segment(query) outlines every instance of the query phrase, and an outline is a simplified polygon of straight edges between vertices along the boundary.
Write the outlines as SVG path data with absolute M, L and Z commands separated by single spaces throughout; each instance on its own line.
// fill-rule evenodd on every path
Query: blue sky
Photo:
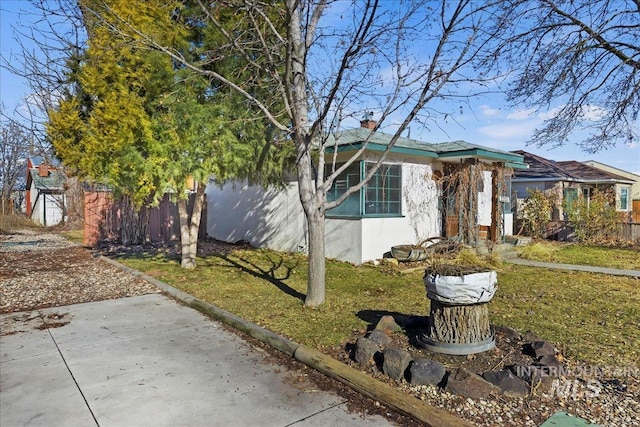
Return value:
M 575 160 L 579 161 L 594 160 L 640 175 L 640 145 L 637 141 L 631 145 L 619 144 L 614 148 L 592 154 L 583 152 L 573 143 L 557 148 L 547 147 L 539 148 L 525 145 L 536 126 L 540 125 L 546 112 L 539 113 L 507 106 L 502 96 L 498 94 L 487 95 L 455 108 L 457 112 L 453 119 L 427 129 L 416 124 L 411 125 L 411 137 L 429 142 L 441 142 L 455 140 L 462 140 L 502 150 L 525 150 L 552 160 Z M 28 22 L 28 16 L 18 14 L 18 10 L 26 10 L 31 7 L 29 2 L 24 0 L 0 0 L 0 48 L 3 58 L 11 58 L 20 54 L 20 49 L 14 38 L 12 26 L 16 26 L 19 20 Z M 11 74 L 3 68 L 0 72 L 0 98 L 7 112 L 22 108 L 29 93 L 29 88 L 21 78 Z M 575 135 L 574 141 L 579 141 L 579 135 Z

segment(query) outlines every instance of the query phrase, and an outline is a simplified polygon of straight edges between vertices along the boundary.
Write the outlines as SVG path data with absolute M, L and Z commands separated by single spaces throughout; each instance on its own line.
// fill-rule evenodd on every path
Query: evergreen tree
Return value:
M 49 112 L 48 134 L 60 159 L 83 175 L 108 185 L 118 192 L 131 198 L 138 207 L 154 204 L 167 191 L 177 199 L 181 223 L 182 267 L 195 268 L 197 240 L 206 184 L 211 177 L 218 185 L 232 179 L 244 178 L 266 184 L 279 182 L 288 158 L 286 146 L 272 144 L 279 138 L 260 120 L 254 120 L 253 109 L 236 94 L 211 84 L 209 79 L 175 63 L 167 56 L 139 45 L 129 39 L 119 38 L 113 22 L 95 20 L 101 7 L 108 8 L 119 16 L 128 16 L 131 23 L 150 32 L 158 32 L 167 44 L 195 59 L 205 50 L 216 50 L 216 39 L 207 35 L 206 29 L 185 3 L 148 2 L 141 4 L 115 0 L 106 3 L 87 0 L 81 3 L 89 37 L 87 49 L 78 67 L 70 67 L 76 84 L 55 110 Z M 215 65 L 239 69 L 237 58 L 231 58 Z M 186 200 L 190 189 L 195 191 L 193 210 L 188 213 Z M 187 188 L 188 183 L 196 181 L 194 187 Z M 180 20 L 183 25 L 173 25 L 175 20 Z

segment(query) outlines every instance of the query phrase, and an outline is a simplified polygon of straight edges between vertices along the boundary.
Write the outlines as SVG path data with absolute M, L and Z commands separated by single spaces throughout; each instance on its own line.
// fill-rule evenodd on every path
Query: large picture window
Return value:
M 361 162 L 355 162 L 347 168 L 347 170 L 337 177 L 327 195 L 327 201 L 335 201 L 345 193 L 347 189 L 359 183 L 361 179 Z M 339 216 L 357 216 L 361 215 L 361 209 L 360 192 L 355 192 L 348 197 L 343 203 L 328 211 L 328 214 Z M 330 170 L 327 170 L 325 176 L 329 174 Z
M 390 165 L 382 164 L 375 173 L 365 187 L 365 215 L 401 215 L 401 169 L 400 165 Z M 367 172 L 376 165 L 372 163 L 366 163 L 366 168 Z
M 358 217 L 367 216 L 379 217 L 384 216 L 400 216 L 402 211 L 401 165 L 382 164 L 377 170 L 367 184 L 358 192 L 353 193 L 340 205 L 326 212 L 330 216 L 354 216 Z M 359 162 L 352 165 L 336 179 L 327 196 L 328 201 L 338 200 L 349 188 L 358 183 L 376 164 L 368 162 Z

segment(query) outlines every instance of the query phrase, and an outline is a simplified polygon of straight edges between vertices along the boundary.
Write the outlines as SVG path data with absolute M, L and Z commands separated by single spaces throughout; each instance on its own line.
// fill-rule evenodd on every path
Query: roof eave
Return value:
M 479 148 L 455 151 L 451 151 L 439 153 L 438 157 L 441 159 L 450 159 L 477 158 L 487 160 L 502 162 L 516 169 L 528 169 L 528 165 L 525 164 L 522 156 L 518 155 L 512 155 L 504 153 L 495 152 Z
M 415 156 L 431 158 L 438 158 L 438 154 L 434 152 L 426 150 L 421 150 L 403 147 L 395 145 L 390 150 L 391 153 L 415 155 Z M 342 152 L 357 151 L 361 149 L 365 146 L 364 142 L 359 142 L 355 143 L 338 145 L 337 152 Z M 366 144 L 365 150 L 380 152 L 384 152 L 387 148 L 387 145 L 370 142 Z M 334 146 L 326 147 L 326 151 L 330 152 L 334 152 Z

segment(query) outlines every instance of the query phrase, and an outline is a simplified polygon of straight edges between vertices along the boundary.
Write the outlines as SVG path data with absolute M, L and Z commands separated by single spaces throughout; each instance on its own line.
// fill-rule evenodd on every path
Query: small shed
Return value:
M 36 166 L 30 158 L 27 163 L 26 204 L 26 216 L 37 223 L 46 226 L 50 226 L 58 224 L 66 219 L 66 204 L 65 185 L 67 178 L 64 172 L 47 163 L 42 163 Z

